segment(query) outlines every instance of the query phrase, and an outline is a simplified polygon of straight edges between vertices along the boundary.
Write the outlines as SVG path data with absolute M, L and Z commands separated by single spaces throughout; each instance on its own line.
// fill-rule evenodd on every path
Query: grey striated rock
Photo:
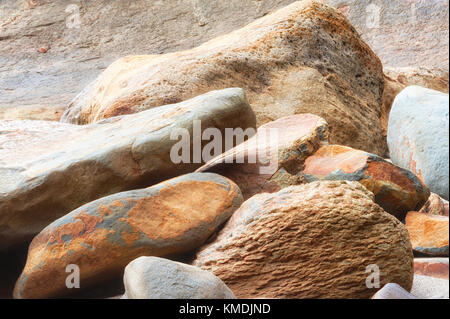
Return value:
M 194 266 L 155 257 L 141 257 L 136 259 L 126 266 L 124 276 L 124 282 L 126 291 L 123 299 L 235 299 L 233 292 L 217 277 L 210 272 L 201 269 Z
M 34 121 L 0 121 L 0 176 L 0 249 L 28 240 L 53 221 L 82 205 L 104 196 L 122 191 L 150 186 L 168 178 L 195 171 L 202 163 L 176 163 L 170 159 L 171 148 L 180 140 L 170 138 L 172 132 L 176 129 L 186 128 L 192 134 L 194 120 L 200 120 L 202 130 L 212 127 L 218 128 L 225 138 L 225 128 L 246 127 L 255 127 L 255 117 L 246 100 L 243 90 L 235 88 L 209 93 L 179 104 L 169 105 L 132 115 L 112 118 L 93 125 L 79 126 L 54 122 Z M 190 147 L 190 158 L 192 162 L 193 147 Z M 203 141 L 203 146 L 210 141 Z

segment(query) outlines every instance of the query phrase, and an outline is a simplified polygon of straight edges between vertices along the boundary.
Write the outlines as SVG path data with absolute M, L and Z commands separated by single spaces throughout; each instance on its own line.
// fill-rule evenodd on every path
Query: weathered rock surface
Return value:
M 386 136 L 387 136 L 387 131 L 390 111 L 396 96 L 404 89 L 408 86 L 416 85 L 446 93 L 449 93 L 449 72 L 441 69 L 433 69 L 421 67 L 410 67 L 400 68 L 384 67 L 385 79 L 385 84 L 383 94 L 383 104 L 381 118 L 381 124 Z
M 411 294 L 412 294 L 420 299 L 449 299 L 449 280 L 442 279 L 419 275 L 414 275 L 414 281 L 413 286 L 411 290 Z
M 114 118 L 93 125 L 81 126 L 53 122 L 35 121 L 0 121 L 0 169 L 0 249 L 30 239 L 53 221 L 86 203 L 104 196 L 121 191 L 145 187 L 175 176 L 194 171 L 202 163 L 173 163 L 170 154 L 173 145 L 179 143 L 177 139 L 171 140 L 170 136 L 174 129 L 187 129 L 192 137 L 193 120 L 201 120 L 201 130 L 212 127 L 219 129 L 224 137 L 225 128 L 247 127 L 255 127 L 255 117 L 241 89 L 227 89 L 209 93 L 179 104 L 165 106 L 138 114 Z M 188 153 L 192 162 L 193 146 Z
M 159 54 L 192 48 L 217 36 L 244 26 L 274 9 L 290 4 L 295 0 L 230 0 L 226 1 L 174 0 L 156 1 L 152 0 L 126 1 L 93 0 L 82 2 L 53 1 L 47 0 L 32 1 L 2 0 L 0 4 L 0 113 L 10 107 L 27 109 L 38 104 L 57 109 L 68 104 L 82 89 L 92 81 L 111 63 L 118 58 L 134 54 Z M 347 16 L 356 29 L 380 57 L 384 65 L 397 66 L 415 66 L 419 65 L 448 69 L 448 2 L 439 0 L 417 1 L 400 1 L 380 0 L 375 3 L 367 0 L 327 0 L 326 3 L 337 7 Z M 23 112 L 13 113 L 6 111 L 7 119 L 25 119 Z
M 418 299 L 418 298 L 408 292 L 399 285 L 395 283 L 388 283 L 374 295 L 371 299 Z
M 92 81 L 111 63 L 121 57 L 133 54 L 157 54 L 192 48 L 217 36 L 241 27 L 266 14 L 273 9 L 289 4 L 294 0 L 269 0 L 261 1 L 245 0 L 213 1 L 189 0 L 168 0 L 110 1 L 100 0 L 78 1 L 24 0 L 2 0 L 0 6 L 0 118 L 4 114 L 6 119 L 35 119 L 35 113 L 30 117 L 26 117 L 27 110 L 37 105 L 42 105 L 55 110 L 64 107 L 87 85 Z M 9 112 L 10 107 L 18 111 Z M 51 118 L 39 118 L 46 121 Z
M 390 157 L 393 163 L 410 170 L 423 180 L 432 192 L 448 200 L 449 194 L 449 95 L 437 91 L 415 86 L 409 86 L 396 97 L 390 113 L 387 139 L 390 151 Z
M 432 193 L 428 199 L 427 201 L 419 212 L 427 214 L 436 215 L 449 216 L 449 202 L 446 200 L 442 199 L 439 195 Z
M 214 242 L 202 248 L 193 264 L 213 273 L 225 282 L 238 298 L 370 298 L 375 291 L 366 287 L 366 280 L 371 273 L 366 273 L 368 266 L 377 265 L 383 274 L 380 278 L 380 286 L 390 282 L 397 283 L 407 290 L 411 288 L 413 277 L 413 257 L 407 231 L 401 222 L 373 202 L 374 195 L 357 182 L 341 181 L 321 181 L 298 186 L 288 187 L 275 194 L 259 194 L 246 201 L 233 215 Z
M 326 2 L 340 9 L 349 19 L 361 35 L 371 46 L 386 66 L 399 67 L 414 67 L 419 65 L 430 68 L 441 68 L 448 71 L 449 67 L 449 59 L 448 55 L 449 45 L 449 26 L 448 22 L 449 16 L 449 1 L 435 0 L 402 0 L 398 1 L 386 0 L 327 0 Z
M 310 114 L 300 114 L 281 118 L 261 126 L 253 137 L 208 162 L 196 171 L 203 172 L 214 172 L 227 177 L 237 183 L 241 190 L 245 200 L 260 192 L 276 192 L 287 186 L 302 184 L 305 180 L 296 174 L 302 170 L 305 159 L 316 151 L 322 144 L 327 142 L 328 134 L 327 123 L 320 117 Z
M 156 257 L 140 257 L 127 265 L 124 274 L 125 293 L 127 299 L 235 299 L 233 292 L 218 278 L 210 272 L 201 269 L 193 266 Z
M 330 140 L 335 143 L 348 145 L 381 155 L 387 154 L 387 146 L 383 138 L 380 120 L 382 95 L 384 84 L 382 66 L 378 58 L 339 11 L 314 1 L 300 1 L 277 11 L 225 36 L 219 37 L 191 50 L 159 55 L 129 56 L 114 62 L 91 84 L 84 89 L 71 103 L 62 121 L 81 124 L 89 123 L 120 114 L 133 113 L 168 103 L 178 102 L 213 89 L 238 86 L 244 88 L 257 117 L 258 126 L 282 117 L 302 113 L 312 113 L 325 119 L 330 126 Z
M 428 276 L 445 279 L 449 280 L 449 258 L 414 258 L 414 272 L 415 274 Z
M 11 106 L 7 107 L 0 107 L 0 120 L 12 120 L 10 119 L 19 120 L 32 120 L 55 121 L 59 121 L 66 107 L 64 106 L 56 107 L 58 106 L 38 105 L 26 105 L 28 106 L 15 107 Z
M 204 243 L 231 215 L 242 204 L 242 196 L 238 187 L 231 181 L 216 174 L 204 173 L 193 173 L 172 179 L 146 189 L 128 191 L 108 196 L 87 204 L 52 223 L 34 238 L 30 246 L 27 262 L 24 270 L 17 282 L 14 293 L 14 298 L 44 298 L 60 296 L 74 292 L 67 288 L 65 283 L 68 275 L 65 270 L 67 265 L 74 264 L 80 268 L 80 281 L 85 288 L 93 284 L 120 274 L 128 263 L 140 256 L 170 256 L 189 252 Z
M 440 256 L 449 257 L 449 217 L 447 216 L 430 215 L 417 212 L 409 212 L 405 218 L 406 226 L 410 235 L 411 243 L 414 250 L 419 253 L 431 256 Z
M 402 220 L 408 211 L 420 209 L 430 195 L 428 188 L 413 174 L 406 170 L 394 165 L 375 155 L 343 146 L 337 145 L 324 145 L 315 154 L 307 158 L 305 162 L 305 167 L 302 173 L 306 181 L 309 182 L 320 180 L 342 180 L 357 181 L 364 185 L 368 190 L 374 193 L 375 197 L 375 202 L 381 206 L 384 210 Z

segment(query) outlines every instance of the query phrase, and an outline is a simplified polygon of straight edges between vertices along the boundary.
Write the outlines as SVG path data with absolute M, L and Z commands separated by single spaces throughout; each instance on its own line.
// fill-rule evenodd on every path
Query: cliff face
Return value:
M 111 63 L 119 57 L 137 54 L 159 54 L 191 48 L 220 35 L 242 27 L 259 17 L 293 2 L 293 0 L 232 0 L 226 1 L 176 0 L 163 1 L 145 0 L 126 1 L 90 0 L 2 0 L 0 4 L 0 118 L 17 118 L 58 120 L 63 110 L 76 95 Z M 367 0 L 325 0 L 329 4 L 335 6 L 346 15 L 386 66 L 414 66 L 439 67 L 448 70 L 448 1 L 439 0 L 399 1 L 380 0 L 373 4 Z

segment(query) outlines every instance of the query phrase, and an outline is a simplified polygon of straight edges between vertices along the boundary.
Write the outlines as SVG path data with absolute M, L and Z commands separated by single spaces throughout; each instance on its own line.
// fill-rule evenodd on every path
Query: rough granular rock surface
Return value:
M 390 283 L 397 283 L 409 292 L 413 281 L 413 255 L 408 233 L 404 225 L 373 202 L 374 195 L 357 182 L 341 181 L 321 181 L 304 185 L 288 187 L 275 194 L 259 194 L 246 201 L 234 214 L 214 242 L 202 248 L 194 262 L 195 265 L 212 272 L 226 283 L 238 298 L 369 298 L 376 292 L 366 287 L 366 280 L 370 274 L 365 271 L 369 265 L 378 265 L 380 272 L 380 286 Z
M 319 2 L 306 0 L 296 2 L 231 33 L 214 39 L 194 49 L 160 55 L 145 55 L 125 57 L 113 63 L 71 102 L 61 121 L 80 124 L 85 124 L 122 114 L 137 112 L 169 103 L 179 102 L 211 90 L 232 87 L 243 87 L 257 118 L 257 127 L 285 116 L 303 113 L 312 113 L 325 119 L 330 127 L 330 142 L 360 149 L 382 156 L 387 154 L 387 146 L 382 134 L 380 119 L 384 77 L 381 62 L 345 17 L 339 11 Z

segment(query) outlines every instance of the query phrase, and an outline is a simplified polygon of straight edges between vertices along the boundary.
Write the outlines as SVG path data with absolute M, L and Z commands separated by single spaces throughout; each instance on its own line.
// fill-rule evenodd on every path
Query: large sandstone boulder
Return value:
M 28 240 L 53 221 L 80 206 L 91 201 L 116 192 L 150 186 L 163 180 L 193 171 L 203 164 L 193 162 L 193 146 L 186 152 L 191 162 L 177 163 L 171 159 L 172 146 L 181 142 L 170 138 L 175 129 L 187 129 L 193 139 L 193 120 L 201 120 L 201 130 L 214 127 L 220 130 L 224 139 L 226 128 L 255 128 L 255 117 L 241 89 L 227 89 L 209 93 L 179 104 L 169 105 L 133 115 L 117 117 L 92 125 L 80 126 L 52 122 L 34 121 L 0 121 L 0 176 L 0 249 Z M 201 141 L 204 146 L 207 141 Z
M 302 173 L 307 182 L 322 180 L 342 180 L 357 181 L 362 184 L 375 195 L 375 202 L 381 206 L 384 210 L 402 220 L 408 211 L 420 209 L 426 201 L 430 194 L 428 188 L 411 172 L 394 165 L 375 155 L 343 146 L 337 145 L 324 145 L 315 154 L 307 158 Z
M 246 201 L 233 215 L 214 242 L 202 248 L 193 264 L 213 273 L 225 282 L 238 298 L 370 298 L 374 293 L 371 276 L 379 270 L 379 287 L 390 282 L 397 283 L 407 290 L 411 288 L 413 277 L 413 255 L 407 231 L 401 222 L 373 202 L 374 195 L 357 182 L 341 181 L 321 181 L 298 186 L 288 187 L 275 194 L 259 194 Z
M 100 0 L 78 1 L 26 0 L 1 0 L 0 8 L 0 119 L 4 114 L 4 119 L 34 119 L 39 115 L 34 112 L 45 107 L 49 116 L 52 109 L 59 110 L 66 107 L 75 96 L 110 64 L 121 57 L 133 54 L 158 54 L 191 48 L 222 34 L 244 26 L 274 9 L 289 4 L 295 0 L 266 0 L 262 1 L 246 0 L 170 0 L 108 1 Z M 54 119 L 47 116 L 43 118 L 41 113 L 41 120 Z
M 140 257 L 128 264 L 125 269 L 124 274 L 125 295 L 122 299 L 227 299 L 235 299 L 233 292 L 218 278 L 209 272 L 193 266 L 156 257 Z
M 66 287 L 66 267 L 73 264 L 79 266 L 80 280 L 83 289 L 93 284 L 120 274 L 128 263 L 140 256 L 173 256 L 188 252 L 203 244 L 231 215 L 241 205 L 242 197 L 239 189 L 233 182 L 216 174 L 204 173 L 194 173 L 172 179 L 146 189 L 123 192 L 99 199 L 81 207 L 51 224 L 35 237 L 31 243 L 25 268 L 17 282 L 14 293 L 14 298 L 44 298 L 62 296 L 74 291 Z
M 409 86 L 396 97 L 390 113 L 387 138 L 392 162 L 415 173 L 429 188 L 433 192 L 448 200 L 449 194 L 449 95 L 436 91 L 416 86 Z
M 285 187 L 303 183 L 304 179 L 297 174 L 301 171 L 306 158 L 317 150 L 322 144 L 327 142 L 328 134 L 328 127 L 326 122 L 320 117 L 310 114 L 301 114 L 281 118 L 261 126 L 255 136 L 213 159 L 197 170 L 199 172 L 214 172 L 229 178 L 238 184 L 246 200 L 256 194 L 264 192 L 276 192 Z
M 237 86 L 244 88 L 257 117 L 259 126 L 284 116 L 302 113 L 312 113 L 325 119 L 330 126 L 330 140 L 335 143 L 347 145 L 385 156 L 387 149 L 380 124 L 381 104 L 384 82 L 381 62 L 342 14 L 324 4 L 306 0 L 294 3 L 227 35 L 219 37 L 191 50 L 159 55 L 128 56 L 113 63 L 92 83 L 83 90 L 71 103 L 62 120 L 66 122 L 84 124 L 121 114 L 133 113 L 165 104 L 178 102 L 213 89 Z
M 406 217 L 405 220 L 406 227 L 410 235 L 411 243 L 413 248 L 416 252 L 430 256 L 440 256 L 449 257 L 449 217 L 447 216 L 432 215 L 415 212 L 409 212 Z

